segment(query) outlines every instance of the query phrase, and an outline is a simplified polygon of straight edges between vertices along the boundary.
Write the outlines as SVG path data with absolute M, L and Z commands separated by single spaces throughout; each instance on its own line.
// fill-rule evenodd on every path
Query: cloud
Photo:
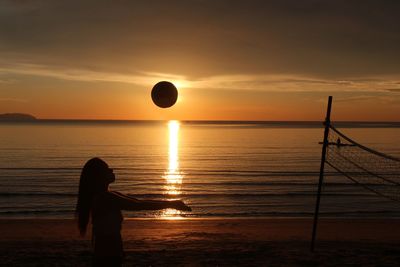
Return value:
M 317 1 L 311 0 L 263 1 L 259 0 L 245 1 L 230 0 L 210 1 L 73 1 L 6 1 L 0 4 L 0 58 L 8 58 L 10 62 L 19 62 L 43 65 L 62 65 L 71 69 L 102 68 L 108 73 L 117 73 L 143 70 L 164 73 L 177 73 L 193 79 L 204 76 L 227 75 L 234 73 L 269 74 L 285 74 L 341 80 L 351 77 L 365 77 L 371 75 L 388 75 L 400 72 L 399 57 L 400 3 L 395 1 L 378 1 L 366 0 L 361 4 L 357 1 Z
M 16 82 L 16 80 L 8 77 L 0 77 L 0 84 L 11 84 Z
M 7 79 L 0 79 L 0 84 L 9 84 L 14 82 L 14 81 Z
M 30 102 L 26 99 L 12 98 L 0 98 L 0 102 L 10 102 L 21 103 L 25 103 Z
M 30 75 L 54 78 L 73 81 L 92 82 L 112 82 L 132 84 L 149 87 L 162 80 L 169 80 L 177 84 L 177 86 L 184 89 L 235 90 L 261 91 L 280 92 L 388 92 L 396 92 L 400 91 L 399 81 L 400 77 L 393 76 L 369 77 L 368 79 L 356 78 L 344 80 L 324 79 L 293 74 L 272 75 L 270 74 L 239 74 L 210 76 L 194 79 L 181 75 L 153 72 L 140 71 L 129 74 L 129 73 L 106 72 L 89 69 L 72 69 L 59 66 L 51 66 L 32 64 L 21 64 L 0 64 L 0 71 L 4 73 L 23 75 Z
M 360 95 L 358 96 L 353 96 L 341 97 L 337 97 L 335 98 L 335 102 L 355 102 L 364 101 L 368 101 L 372 99 L 377 99 L 377 96 L 365 95 Z
M 289 92 L 293 91 L 302 92 L 380 92 L 387 91 L 387 87 L 398 87 L 397 82 L 400 77 L 377 77 L 373 79 L 370 78 L 365 80 L 358 78 L 351 78 L 346 80 L 324 79 L 293 74 L 294 75 L 233 75 L 208 77 L 200 81 L 193 81 L 191 87 L 202 88 L 231 89 L 266 91 L 272 91 Z
M 396 93 L 400 93 L 400 88 L 395 88 L 393 89 L 387 89 L 385 90 L 391 92 Z
M 7 66 L 0 67 L 0 71 L 4 73 L 24 75 L 29 75 L 47 77 L 55 78 L 65 80 L 91 82 L 114 82 L 127 83 L 141 85 L 150 85 L 160 80 L 174 80 L 178 81 L 184 79 L 183 76 L 170 74 L 154 73 L 150 73 L 144 72 L 130 75 L 117 73 L 109 73 L 98 71 L 79 69 L 71 69 L 54 66 L 48 66 L 33 64 L 7 64 Z

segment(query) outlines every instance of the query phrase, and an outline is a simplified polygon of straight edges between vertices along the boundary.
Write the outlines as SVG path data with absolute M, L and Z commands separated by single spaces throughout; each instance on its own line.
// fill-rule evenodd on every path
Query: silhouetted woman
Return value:
M 115 181 L 115 176 L 112 169 L 102 160 L 98 158 L 92 158 L 83 167 L 80 179 L 78 201 L 77 200 L 76 213 L 80 233 L 83 237 L 86 232 L 89 219 L 91 217 L 93 232 L 94 255 L 93 266 L 121 266 L 122 262 L 123 252 L 121 233 L 121 224 L 123 220 L 121 210 L 158 210 L 168 208 L 172 208 L 180 210 L 190 211 L 191 209 L 181 201 L 161 201 L 139 200 L 117 192 L 108 190 L 109 184 Z

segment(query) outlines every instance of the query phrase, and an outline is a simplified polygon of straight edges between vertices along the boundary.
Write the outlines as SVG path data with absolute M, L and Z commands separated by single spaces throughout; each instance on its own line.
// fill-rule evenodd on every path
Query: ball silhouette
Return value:
M 172 106 L 176 103 L 178 97 L 178 93 L 177 89 L 171 82 L 165 81 L 161 81 L 156 84 L 153 88 L 151 92 L 151 96 L 154 103 L 156 105 L 161 108 L 168 108 Z

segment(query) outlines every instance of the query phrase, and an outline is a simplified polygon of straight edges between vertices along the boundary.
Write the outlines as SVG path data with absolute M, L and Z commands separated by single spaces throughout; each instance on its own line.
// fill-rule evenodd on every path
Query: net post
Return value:
M 311 247 L 311 252 L 313 252 L 314 251 L 318 219 L 320 202 L 322 186 L 324 173 L 324 169 L 326 153 L 326 149 L 328 144 L 328 138 L 330 122 L 331 107 L 332 101 L 332 96 L 329 96 L 326 116 L 324 124 L 325 126 L 323 143 L 322 150 L 319 179 L 318 190 L 315 209 L 314 217 L 312 234 Z

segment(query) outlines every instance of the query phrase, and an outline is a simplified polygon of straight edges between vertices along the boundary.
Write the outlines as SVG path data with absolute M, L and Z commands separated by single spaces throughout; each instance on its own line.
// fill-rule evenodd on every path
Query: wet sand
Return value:
M 315 253 L 310 253 L 310 242 L 312 218 L 269 218 L 267 219 L 195 219 L 173 220 L 138 219 L 125 220 L 122 231 L 126 255 L 124 266 L 341 266 L 345 265 L 364 266 L 398 266 L 400 262 L 400 219 L 321 219 L 319 224 L 316 249 Z M 0 265 L 9 266 L 91 266 L 91 248 L 90 233 L 84 238 L 79 237 L 74 220 L 42 219 L 1 219 L 0 224 Z

